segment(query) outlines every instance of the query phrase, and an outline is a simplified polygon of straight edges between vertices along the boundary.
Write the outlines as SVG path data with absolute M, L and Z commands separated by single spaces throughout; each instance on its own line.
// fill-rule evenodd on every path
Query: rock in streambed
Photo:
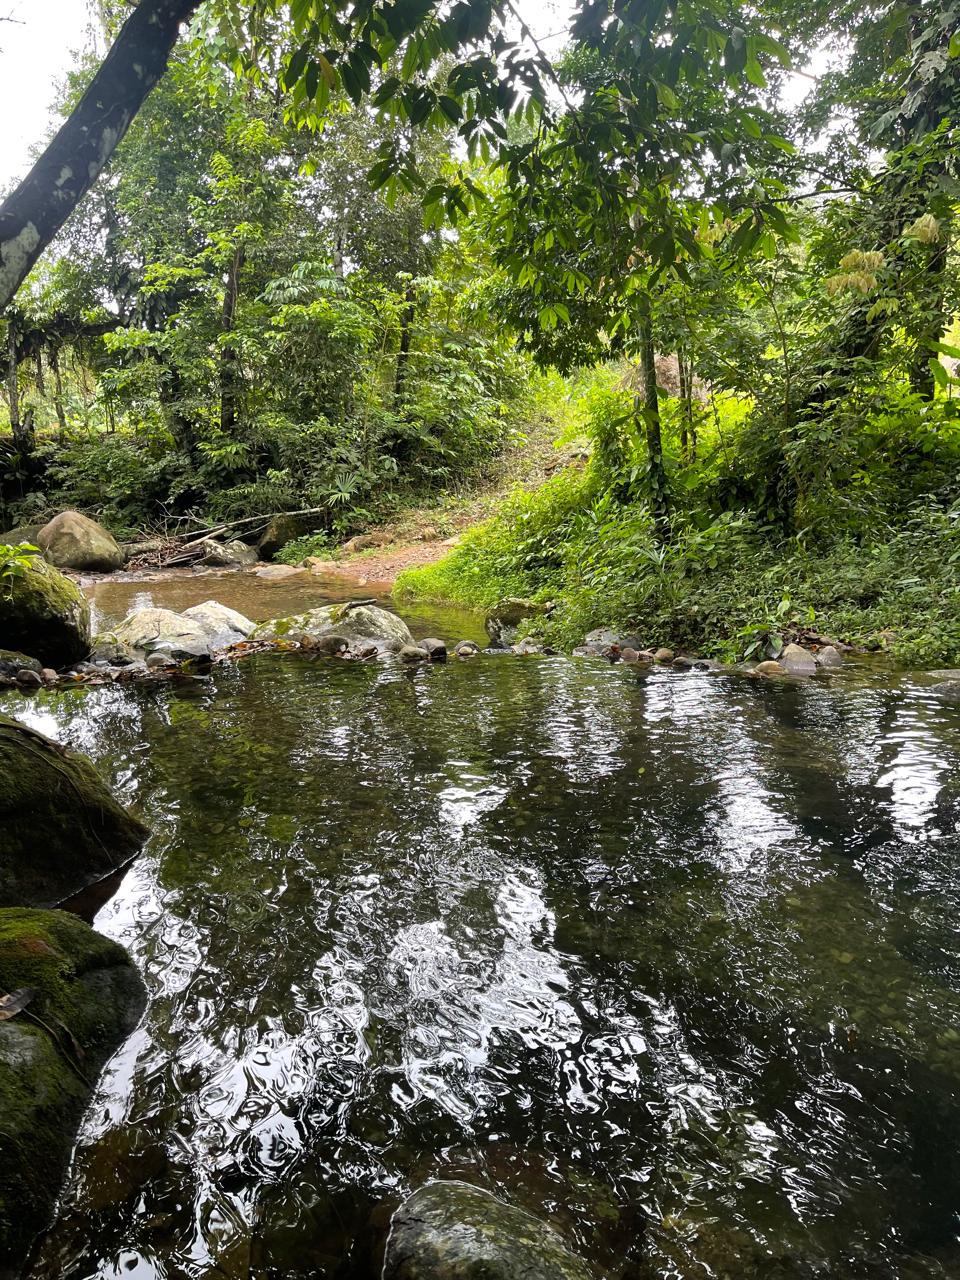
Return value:
M 0 1088 L 0 1276 L 18 1276 L 35 1236 L 49 1225 L 71 1154 L 76 1131 L 103 1064 L 137 1024 L 145 1006 L 145 989 L 124 948 L 94 932 L 77 917 L 60 911 L 0 908 Z
M 0 716 L 0 906 L 53 906 L 113 874 L 131 860 L 141 848 L 149 832 L 140 821 L 118 804 L 88 759 L 65 750 L 46 737 L 5 716 Z
M 548 1225 L 475 1186 L 456 1181 L 429 1183 L 410 1196 L 393 1216 L 383 1272 L 384 1280 L 595 1280 L 590 1266 L 568 1249 L 563 1239 Z

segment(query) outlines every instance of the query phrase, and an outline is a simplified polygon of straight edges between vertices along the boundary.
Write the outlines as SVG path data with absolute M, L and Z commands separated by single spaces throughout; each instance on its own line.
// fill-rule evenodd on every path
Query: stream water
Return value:
M 144 1025 L 110 1064 L 85 1122 L 62 1212 L 29 1273 L 33 1278 L 374 1277 L 390 1210 L 428 1178 L 465 1177 L 554 1222 L 606 1278 L 960 1277 L 957 1212 L 960 1207 L 960 712 L 938 705 L 921 682 L 852 668 L 805 684 L 635 670 L 561 658 L 488 658 L 413 671 L 284 655 L 259 657 L 193 684 L 4 697 L 2 708 L 92 756 L 125 800 L 140 807 L 155 835 L 96 925 L 131 948 L 151 993 Z M 464 619 L 432 615 L 419 622 L 452 642 Z

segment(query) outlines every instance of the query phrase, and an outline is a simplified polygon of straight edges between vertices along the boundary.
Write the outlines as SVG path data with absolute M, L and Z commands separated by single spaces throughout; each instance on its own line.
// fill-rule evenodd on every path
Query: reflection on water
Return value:
M 94 633 L 115 627 L 128 613 L 146 608 L 161 607 L 178 612 L 213 599 L 257 622 L 296 614 L 328 604 L 361 598 L 375 599 L 385 607 L 391 608 L 390 585 L 335 575 L 317 576 L 305 571 L 278 578 L 260 577 L 257 571 L 199 570 L 182 569 L 124 575 L 116 574 L 89 581 L 84 591 L 90 601 Z M 487 644 L 481 616 L 474 612 L 447 607 L 439 611 L 428 605 L 415 605 L 404 610 L 404 616 L 416 638 L 435 635 L 440 627 L 451 643 L 464 639 Z
M 558 659 L 493 659 L 410 672 L 289 657 L 259 659 L 182 691 L 109 688 L 15 704 L 17 714 L 89 752 L 152 823 L 155 838 L 97 924 L 131 948 L 152 992 L 145 1024 L 111 1064 L 87 1119 L 64 1209 L 31 1273 L 33 1277 L 373 1277 L 388 1212 L 408 1190 L 431 1177 L 465 1177 L 553 1220 L 611 1277 L 960 1277 L 960 1025 L 958 713 L 935 705 L 919 687 L 847 676 L 800 685 L 630 670 Z

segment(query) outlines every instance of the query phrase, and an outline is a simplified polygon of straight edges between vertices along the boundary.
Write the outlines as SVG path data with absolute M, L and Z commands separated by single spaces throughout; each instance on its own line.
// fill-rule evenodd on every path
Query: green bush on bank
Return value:
M 622 429 L 622 396 L 608 386 L 593 393 L 593 462 L 585 473 L 566 471 L 536 492 L 511 495 L 494 519 L 471 532 L 445 561 L 401 575 L 397 595 L 483 607 L 512 594 L 557 602 L 548 638 L 566 648 L 581 643 L 587 631 L 605 625 L 636 630 L 650 646 L 663 644 L 726 659 L 743 658 L 763 635 L 794 626 L 811 627 L 844 641 L 887 650 L 900 661 L 920 665 L 960 665 L 960 444 L 954 407 L 948 403 L 922 409 L 899 392 L 854 414 L 849 408 L 818 427 L 795 431 L 787 457 L 794 463 L 797 519 L 792 530 L 765 517 L 761 502 L 723 509 L 733 491 L 750 483 L 749 463 L 757 445 L 758 425 L 740 414 L 741 426 L 720 425 L 725 449 L 718 451 L 705 430 L 700 461 L 685 468 L 671 457 L 674 498 L 667 537 L 659 537 L 637 476 L 639 449 Z M 816 473 L 808 467 L 808 454 L 824 457 L 823 432 L 835 439 L 828 461 Z

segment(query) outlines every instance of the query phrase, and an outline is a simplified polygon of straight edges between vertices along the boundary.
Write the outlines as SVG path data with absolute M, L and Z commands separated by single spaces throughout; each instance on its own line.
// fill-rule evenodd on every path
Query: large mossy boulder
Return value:
M 348 603 L 314 609 L 300 615 L 267 621 L 258 625 L 251 635 L 254 640 L 282 640 L 306 636 L 316 639 L 329 635 L 339 636 L 348 642 L 363 641 L 371 643 L 388 652 L 398 652 L 403 646 L 415 643 L 412 634 L 404 621 L 398 616 L 390 611 L 369 603 Z
M 23 909 L 0 909 L 0 997 L 15 996 L 6 1009 L 23 1008 L 0 1021 L 0 1277 L 18 1277 L 35 1236 L 49 1225 L 68 1165 L 77 1129 L 103 1064 L 137 1025 L 145 1004 L 144 986 L 122 947 L 94 932 L 77 917 L 66 913 Z
M 0 585 L 0 641 L 4 648 L 25 653 L 51 668 L 60 668 L 87 656 L 91 643 L 89 605 L 79 588 L 40 556 L 34 556 L 22 573 L 4 579 Z
M 272 560 L 289 542 L 313 532 L 317 526 L 317 517 L 299 516 L 286 513 L 282 513 L 272 517 L 266 529 L 258 541 L 256 549 L 259 557 L 265 560 Z
M 37 543 L 48 562 L 58 568 L 86 572 L 112 572 L 122 568 L 125 562 L 125 555 L 110 532 L 95 521 L 74 511 L 67 511 L 56 516 L 39 531 Z
M 410 1196 L 393 1216 L 382 1280 L 595 1280 L 590 1266 L 568 1249 L 564 1241 L 550 1226 L 481 1189 L 458 1181 L 430 1183 Z
M 0 716 L 0 906 L 54 906 L 121 869 L 138 852 L 149 833 L 141 822 L 117 803 L 88 759 L 68 751 L 46 737 L 7 717 Z
M 493 646 L 499 648 L 509 648 L 517 641 L 522 624 L 531 619 L 545 617 L 551 612 L 552 606 L 525 599 L 515 598 L 507 598 L 502 600 L 489 611 L 485 619 L 485 628 Z

